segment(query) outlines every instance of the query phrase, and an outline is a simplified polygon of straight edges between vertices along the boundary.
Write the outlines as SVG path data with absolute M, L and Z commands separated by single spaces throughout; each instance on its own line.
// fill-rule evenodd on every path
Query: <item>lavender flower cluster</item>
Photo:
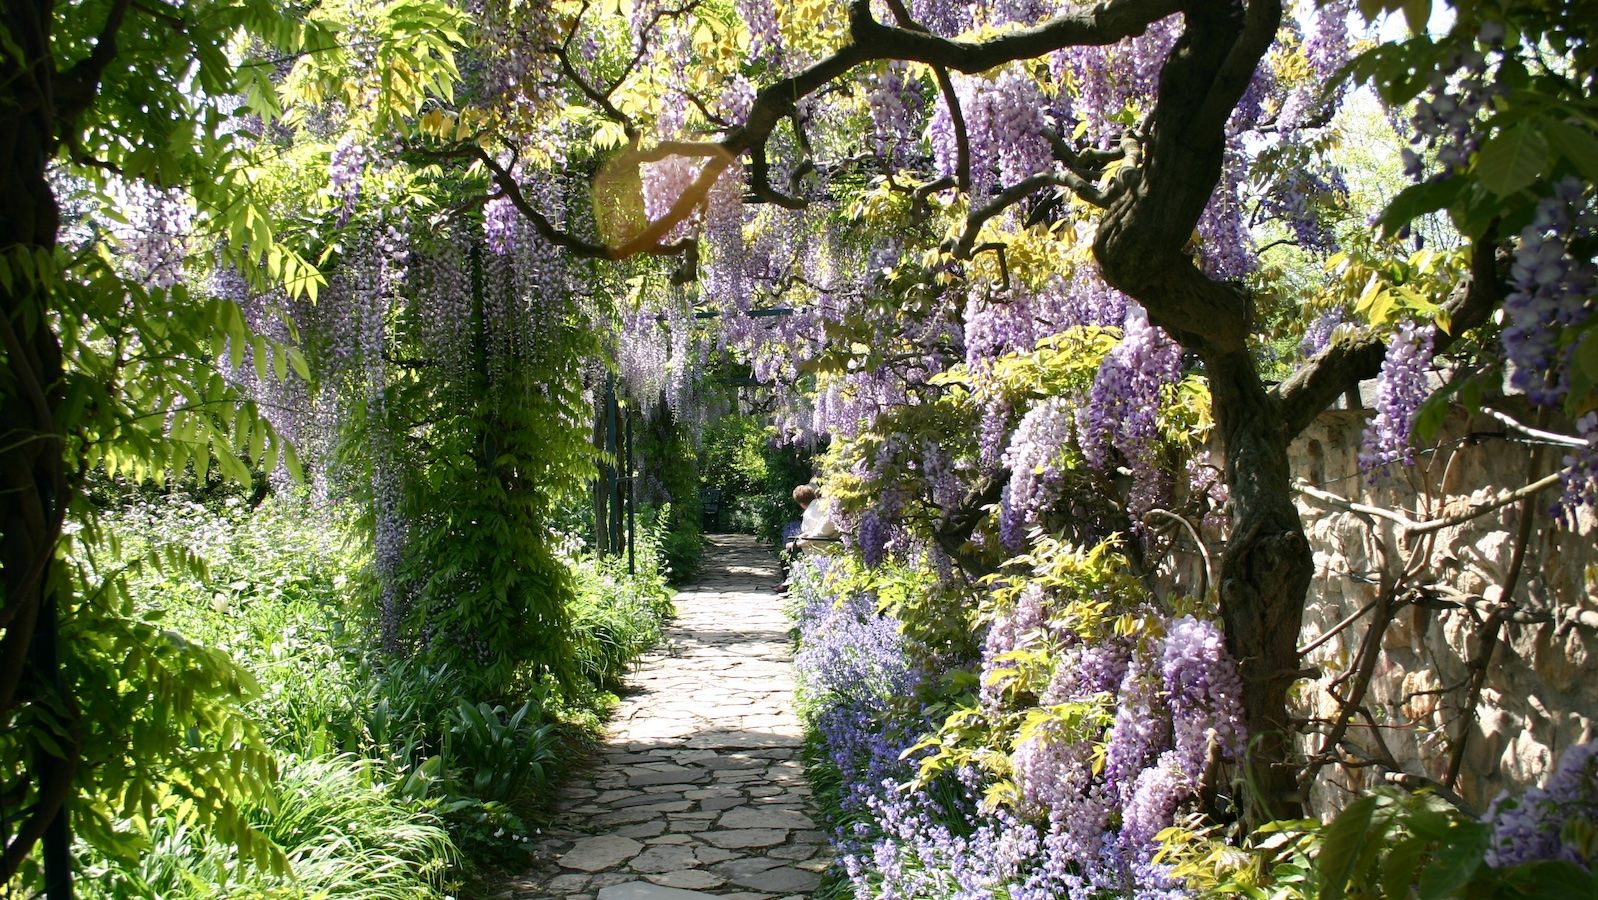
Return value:
M 1410 440 L 1416 412 L 1428 393 L 1427 377 L 1431 362 L 1435 327 L 1406 322 L 1401 324 L 1391 340 L 1378 378 L 1376 413 L 1364 432 L 1360 457 L 1361 468 L 1374 477 L 1392 463 L 1414 464 L 1414 453 Z
M 1043 112 L 1048 105 L 1037 82 L 1024 72 L 1011 67 L 994 79 L 960 76 L 955 79 L 955 90 L 965 122 L 973 195 L 987 194 L 997 185 L 1006 185 L 1049 168 L 1053 156 L 1042 131 L 1046 124 Z M 929 121 L 928 135 L 939 174 L 947 176 L 956 174 L 958 155 L 957 139 L 951 109 L 941 101 Z
M 1002 545 L 1011 552 L 1019 551 L 1024 545 L 1026 529 L 1039 523 L 1041 514 L 1058 500 L 1064 472 L 1058 460 L 1073 436 L 1073 412 L 1066 398 L 1050 398 L 1029 410 L 1015 431 L 1001 461 L 1012 473 L 1004 491 L 1000 509 L 1000 536 Z
M 1112 447 L 1136 467 L 1149 468 L 1156 445 L 1161 388 L 1178 380 L 1181 373 L 1180 347 L 1149 321 L 1142 307 L 1132 304 L 1127 307 L 1122 340 L 1103 360 L 1087 403 L 1076 415 L 1082 438 L 1082 451 L 1089 465 L 1099 470 L 1108 467 Z
M 181 282 L 190 250 L 190 240 L 194 225 L 194 214 L 187 196 L 177 189 L 162 189 L 143 183 L 127 183 L 118 186 L 120 212 L 125 222 L 113 222 L 111 230 L 121 248 L 117 261 L 133 280 L 151 288 L 168 289 Z
M 1437 162 L 1446 174 L 1466 169 L 1481 140 L 1480 117 L 1495 97 L 1506 93 L 1505 89 L 1490 73 L 1490 57 L 1472 44 L 1456 50 L 1438 65 L 1431 76 L 1426 90 L 1417 101 L 1411 123 L 1415 133 L 1410 143 L 1435 152 Z M 1491 49 L 1501 45 L 1504 33 L 1501 23 L 1485 23 L 1477 41 Z M 1425 163 L 1417 151 L 1406 148 L 1403 153 L 1406 174 L 1418 180 L 1425 174 Z
M 1541 860 L 1561 860 L 1579 865 L 1591 871 L 1598 860 L 1591 840 L 1582 840 L 1580 836 L 1598 833 L 1598 761 L 1598 740 L 1570 747 L 1565 751 L 1556 770 L 1543 787 L 1530 789 L 1518 798 L 1500 796 L 1489 808 L 1485 820 L 1492 828 L 1492 836 L 1486 859 L 1489 866 L 1500 868 Z
M 1333 307 L 1318 315 L 1306 329 L 1299 348 L 1302 355 L 1306 357 L 1317 355 L 1330 345 L 1337 328 L 1348 321 L 1347 314 L 1342 307 Z
M 900 757 L 916 740 L 915 727 L 908 728 L 894 714 L 895 705 L 914 693 L 922 675 L 912 660 L 909 645 L 893 618 L 877 614 L 874 597 L 859 592 L 836 598 L 826 590 L 828 558 L 810 556 L 796 565 L 793 594 L 803 604 L 798 618 L 800 648 L 794 659 L 805 702 L 818 710 L 815 719 L 831 760 L 845 777 L 845 790 L 841 802 L 846 813 L 865 809 L 885 779 L 904 778 L 908 774 Z
M 1576 343 L 1569 338 L 1573 331 L 1589 324 L 1598 301 L 1598 260 L 1576 250 L 1598 234 L 1598 211 L 1579 180 L 1569 177 L 1556 184 L 1552 195 L 1539 202 L 1532 222 L 1523 229 L 1511 269 L 1512 291 L 1505 297 L 1504 310 L 1508 319 L 1501 335 L 1506 356 L 1511 364 L 1509 383 L 1539 406 L 1557 407 L 1567 402 L 1571 388 L 1570 371 L 1574 363 Z M 1587 446 L 1573 449 L 1564 459 L 1563 492 L 1553 513 L 1570 525 L 1578 509 L 1598 502 L 1598 415 L 1589 410 L 1577 418 L 1576 429 Z
M 329 187 L 334 197 L 340 202 L 339 226 L 346 224 L 354 210 L 361 188 L 361 180 L 366 160 L 366 147 L 347 134 L 331 151 L 328 168 Z
M 1241 679 L 1216 625 L 1190 616 L 1166 620 L 1151 631 L 1164 637 L 1084 639 L 1054 614 L 1061 599 L 1037 581 L 1024 584 L 990 619 L 980 665 L 986 714 L 992 723 L 1028 706 L 1114 710 L 1109 719 L 1087 718 L 1033 729 L 1025 740 L 1007 732 L 1019 803 L 996 807 L 983 800 L 992 776 L 968 764 L 943 773 L 926 786 L 910 787 L 917 761 L 905 752 L 937 724 L 929 705 L 942 702 L 920 673 L 933 669 L 930 650 L 906 639 L 897 620 L 877 610 L 874 598 L 858 593 L 837 597 L 827 579 L 812 571 L 798 578 L 800 649 L 796 659 L 804 699 L 829 755 L 843 777 L 844 824 L 836 835 L 840 864 L 861 897 L 1019 898 L 1184 897 L 1190 894 L 1155 857 L 1157 832 L 1168 826 L 1217 759 L 1235 760 L 1242 754 Z M 1024 690 L 990 687 L 1016 649 L 1057 648 L 1052 674 L 1034 697 Z
M 1586 197 L 1581 182 L 1569 177 L 1556 184 L 1553 196 L 1539 202 L 1532 222 L 1522 230 L 1511 269 L 1512 289 L 1503 304 L 1508 320 L 1502 335 L 1506 355 L 1513 365 L 1509 382 L 1537 405 L 1556 406 L 1564 401 L 1570 389 L 1569 370 L 1575 347 L 1562 345 L 1561 337 L 1569 329 L 1582 325 L 1592 316 L 1598 279 L 1598 262 L 1576 253 L 1573 246 L 1588 242 L 1598 231 L 1598 211 Z

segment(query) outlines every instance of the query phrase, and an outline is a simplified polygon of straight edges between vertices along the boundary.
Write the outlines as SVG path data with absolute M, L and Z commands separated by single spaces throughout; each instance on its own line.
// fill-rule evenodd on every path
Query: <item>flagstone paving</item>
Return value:
M 790 624 L 773 589 L 779 579 L 775 559 L 751 537 L 710 534 L 701 578 L 676 596 L 678 615 L 658 649 L 642 660 L 615 715 L 595 766 L 573 779 L 562 794 L 558 826 L 539 835 L 536 869 L 515 879 L 497 897 L 506 900 L 672 900 L 708 896 L 763 900 L 807 898 L 832 860 L 826 837 L 819 827 L 799 756 L 802 730 L 793 708 Z

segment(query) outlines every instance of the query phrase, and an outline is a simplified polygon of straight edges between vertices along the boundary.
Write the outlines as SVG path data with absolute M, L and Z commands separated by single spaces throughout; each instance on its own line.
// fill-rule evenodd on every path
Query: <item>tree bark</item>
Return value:
M 1299 669 L 1296 644 L 1312 570 L 1312 556 L 1292 499 L 1287 453 L 1291 436 L 1256 370 L 1246 342 L 1252 325 L 1248 298 L 1240 288 L 1204 274 L 1189 254 L 1189 240 L 1220 176 L 1226 144 L 1226 122 L 1281 22 L 1280 4 L 1257 0 L 1246 7 L 1232 2 L 1194 2 L 1184 10 L 1185 27 L 1163 70 L 1144 163 L 1129 189 L 1109 206 L 1095 240 L 1095 254 L 1106 280 L 1141 303 L 1151 319 L 1202 360 L 1212 390 L 1212 409 L 1225 452 L 1225 472 L 1232 499 L 1232 537 L 1222 557 L 1218 586 L 1228 646 L 1242 669 L 1244 718 L 1251 740 L 1244 766 L 1252 821 L 1299 816 L 1302 809 L 1292 758 L 1287 695 Z
M 1246 767 L 1256 812 L 1270 818 L 1297 817 L 1303 810 L 1294 761 L 1286 697 L 1300 670 L 1297 646 L 1314 561 L 1292 494 L 1287 448 L 1291 438 L 1257 374 L 1253 358 L 1246 352 L 1205 355 L 1216 422 L 1224 450 L 1226 479 L 1231 491 L 1232 535 L 1221 558 L 1218 588 L 1229 648 L 1239 662 L 1244 683 L 1244 717 L 1251 740 Z
M 52 566 L 72 488 L 65 466 L 65 437 L 59 415 L 65 400 L 62 349 L 51 326 L 48 276 L 18 262 L 48 260 L 56 247 L 59 211 L 45 173 L 57 141 L 58 122 L 52 88 L 56 75 L 49 45 L 54 7 L 47 1 L 5 3 L 2 22 L 15 46 L 0 57 L 0 251 L 12 277 L 0 287 L 0 438 L 0 640 L 0 731 L 10 731 L 23 708 L 53 695 L 68 735 L 56 735 L 65 759 L 25 732 L 6 741 L 25 758 L 0 761 L 0 798 L 22 798 L 23 808 L 0 811 L 7 830 L 0 832 L 0 883 L 9 883 L 41 837 L 49 830 L 60 844 L 76 762 L 74 707 L 59 673 L 57 637 L 59 575 Z M 70 870 L 62 868 L 62 847 L 47 859 L 47 889 L 52 899 L 70 892 Z

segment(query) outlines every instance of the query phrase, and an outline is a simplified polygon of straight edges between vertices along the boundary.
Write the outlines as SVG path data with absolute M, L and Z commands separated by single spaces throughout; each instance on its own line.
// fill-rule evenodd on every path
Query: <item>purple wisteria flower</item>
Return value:
M 1141 306 L 1128 304 L 1121 342 L 1104 358 L 1090 392 L 1088 403 L 1076 413 L 1083 455 L 1090 467 L 1103 470 L 1109 466 L 1112 446 L 1136 467 L 1149 464 L 1158 434 L 1158 412 L 1162 386 L 1176 382 L 1181 376 L 1181 348 L 1150 322 Z
M 1596 859 L 1590 841 L 1578 842 L 1577 834 L 1593 834 L 1598 825 L 1598 740 L 1570 747 L 1564 753 L 1556 770 L 1544 787 L 1528 789 L 1519 799 L 1500 795 L 1489 808 L 1485 820 L 1492 828 L 1492 837 L 1486 860 L 1489 866 L 1501 868 L 1539 860 L 1564 860 L 1592 870 Z
M 339 225 L 344 225 L 352 214 L 361 189 L 361 179 L 367 158 L 366 147 L 355 140 L 352 135 L 346 135 L 330 153 L 328 170 L 329 186 L 332 193 L 340 202 Z
M 1416 412 L 1428 394 L 1428 373 L 1430 368 L 1435 327 L 1406 322 L 1399 326 L 1389 345 L 1378 380 L 1375 418 L 1368 425 L 1363 435 L 1360 456 L 1361 467 L 1374 478 L 1384 467 L 1396 462 L 1414 464 L 1414 452 L 1410 440 Z
M 970 765 L 942 771 L 925 783 L 915 780 L 919 759 L 907 750 L 936 729 L 944 711 L 933 714 L 913 700 L 922 679 L 914 660 L 927 658 L 928 650 L 906 640 L 893 617 L 880 613 L 869 595 L 834 596 L 823 579 L 799 577 L 801 650 L 796 660 L 808 713 L 843 781 L 840 803 L 845 815 L 836 840 L 840 865 L 862 896 L 910 898 L 1065 898 L 1095 900 L 1110 896 L 1169 898 L 1189 896 L 1167 866 L 1156 862 L 1157 836 L 1193 796 L 1214 758 L 1235 758 L 1242 752 L 1241 680 L 1216 624 L 1189 616 L 1164 622 L 1163 638 L 1107 636 L 1093 641 L 1050 621 L 1050 596 L 1038 582 L 1025 583 L 993 613 L 986 633 L 981 668 L 981 712 L 994 723 L 1037 702 L 1059 718 L 1042 720 L 1008 750 L 1016 805 L 994 805 L 986 799 L 993 772 Z M 992 677 L 1021 648 L 1057 652 L 1046 687 L 997 690 Z M 1095 710 L 1115 709 L 1108 726 Z
M 1569 367 L 1575 347 L 1562 345 L 1561 336 L 1567 329 L 1581 325 L 1592 315 L 1598 278 L 1598 261 L 1575 254 L 1572 245 L 1591 238 L 1598 230 L 1598 212 L 1584 197 L 1584 188 L 1572 177 L 1557 184 L 1554 195 L 1539 202 L 1533 221 L 1523 229 L 1511 269 L 1512 290 L 1505 298 L 1504 309 L 1508 320 L 1502 334 L 1505 352 L 1512 365 L 1509 383 L 1538 405 L 1555 406 L 1563 402 L 1569 390 Z
M 1314 356 L 1328 347 L 1336 329 L 1347 321 L 1347 315 L 1341 307 L 1334 307 L 1323 312 L 1307 327 L 1300 345 L 1300 353 L 1306 357 Z
M 1004 547 L 1014 553 L 1023 547 L 1026 528 L 1035 525 L 1058 498 L 1064 475 L 1059 459 L 1072 437 L 1074 416 L 1068 399 L 1057 397 L 1043 401 L 1028 411 L 1015 431 L 1001 461 L 1011 472 L 1000 506 L 1000 538 Z
M 516 245 L 516 235 L 520 221 L 520 214 L 510 199 L 504 195 L 489 199 L 484 205 L 484 233 L 486 244 L 491 252 L 500 256 L 504 256 L 512 252 Z

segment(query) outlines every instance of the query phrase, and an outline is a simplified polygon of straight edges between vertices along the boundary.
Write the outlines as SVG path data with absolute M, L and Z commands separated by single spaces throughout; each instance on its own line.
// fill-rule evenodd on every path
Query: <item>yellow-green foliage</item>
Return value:
M 1093 743 L 1095 767 L 1102 766 L 1105 731 L 1114 719 L 1113 697 L 1107 696 L 1056 704 L 1039 704 L 1037 700 L 1055 674 L 1063 648 L 1050 634 L 1070 631 L 1093 643 L 1115 634 L 1132 641 L 1159 638 L 1159 620 L 1152 598 L 1112 540 L 1084 549 L 1053 537 L 1043 537 L 1030 555 L 1014 558 L 1005 571 L 989 577 L 989 589 L 971 622 L 972 629 L 1010 615 L 1023 591 L 1042 591 L 1047 598 L 1048 626 L 1019 636 L 1019 647 L 998 656 L 982 687 L 998 698 L 999 704 L 983 704 L 974 690 L 957 701 L 938 730 L 911 751 L 930 751 L 919 761 L 918 782 L 924 785 L 943 773 L 974 765 L 992 775 L 985 800 L 989 806 L 1015 805 L 1018 795 L 1009 759 L 1022 743 L 1046 733 L 1056 740 Z

